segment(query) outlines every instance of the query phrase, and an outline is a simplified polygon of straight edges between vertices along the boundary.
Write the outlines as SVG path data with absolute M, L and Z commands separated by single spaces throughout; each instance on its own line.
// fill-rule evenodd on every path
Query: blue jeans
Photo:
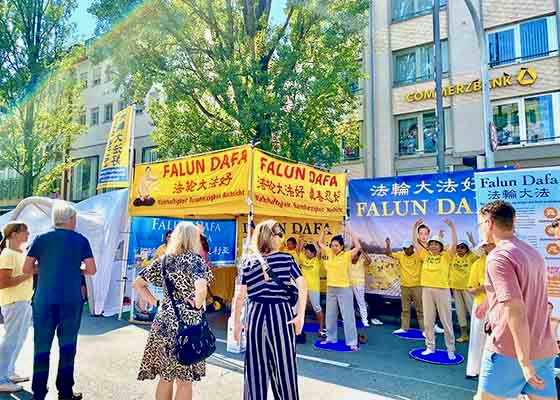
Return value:
M 31 304 L 27 301 L 20 301 L 2 306 L 2 312 L 4 319 L 5 333 L 4 337 L 0 340 L 0 384 L 10 383 L 10 377 L 14 375 L 15 369 L 15 363 L 25 341 L 31 321 L 32 313 Z
M 71 397 L 74 384 L 74 363 L 77 347 L 77 338 L 82 316 L 83 302 L 78 303 L 58 304 L 33 304 L 34 342 L 34 361 L 32 387 L 35 399 L 43 400 L 47 393 L 47 385 L 49 373 L 49 365 L 51 346 L 56 331 L 59 345 L 59 361 L 56 385 L 60 397 Z

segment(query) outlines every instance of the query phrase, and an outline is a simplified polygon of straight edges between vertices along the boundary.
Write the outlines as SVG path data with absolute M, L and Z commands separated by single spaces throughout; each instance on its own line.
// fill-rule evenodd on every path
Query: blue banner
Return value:
M 526 241 L 539 250 L 546 262 L 549 274 L 549 295 L 555 304 L 555 315 L 560 315 L 560 238 L 556 238 L 556 231 L 552 226 L 552 221 L 560 215 L 560 166 L 534 169 L 525 169 L 510 171 L 496 171 L 475 173 L 475 177 L 477 186 L 476 190 L 477 204 L 479 208 L 490 201 L 503 200 L 512 204 L 516 210 L 515 230 L 518 237 Z
M 442 235 L 445 243 L 449 243 L 450 239 L 449 227 L 443 222 L 447 217 L 455 223 L 459 240 L 463 239 L 472 242 L 478 241 L 474 173 L 473 169 L 450 173 L 404 176 L 370 179 L 350 180 L 349 185 L 350 228 L 357 233 L 365 250 L 373 256 L 374 264 L 367 270 L 366 290 L 371 293 L 393 296 L 400 296 L 400 287 L 397 261 L 383 255 L 386 246 L 385 241 L 387 237 L 391 239 L 393 250 L 399 251 L 403 240 L 412 240 L 413 226 L 418 219 L 422 219 L 426 227 L 419 231 L 419 238 L 426 240 L 432 235 Z
M 156 249 L 165 242 L 166 231 L 172 231 L 177 224 L 183 221 L 190 221 L 196 224 L 202 224 L 204 227 L 204 233 L 208 241 L 209 247 L 209 259 L 214 266 L 235 265 L 236 257 L 236 241 L 237 233 L 235 220 L 197 220 L 150 217 L 132 217 L 128 259 L 130 264 L 135 264 L 139 262 L 145 263 L 153 259 Z

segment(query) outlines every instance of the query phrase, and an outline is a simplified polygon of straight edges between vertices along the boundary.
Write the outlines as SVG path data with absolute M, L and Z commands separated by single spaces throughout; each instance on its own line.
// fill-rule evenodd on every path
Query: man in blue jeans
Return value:
M 82 273 L 93 276 L 97 270 L 89 242 L 85 237 L 75 231 L 77 220 L 76 210 L 68 203 L 61 201 L 55 204 L 52 211 L 52 220 L 54 229 L 36 238 L 31 245 L 24 266 L 24 272 L 37 274 L 37 285 L 32 304 L 33 310 L 34 338 L 34 360 L 32 386 L 35 400 L 44 400 L 48 391 L 47 386 L 49 371 L 49 362 L 51 346 L 56 331 L 59 344 L 59 362 L 56 383 L 60 400 L 78 400 L 82 398 L 82 394 L 73 392 L 74 380 L 74 361 L 76 353 L 78 331 L 80 327 L 83 304 L 81 285 Z M 80 269 L 83 262 L 85 270 Z

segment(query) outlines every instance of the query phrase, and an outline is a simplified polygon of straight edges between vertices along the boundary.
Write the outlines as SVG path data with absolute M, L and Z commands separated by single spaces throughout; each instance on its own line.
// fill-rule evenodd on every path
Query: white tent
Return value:
M 82 234 L 89 240 L 97 266 L 97 272 L 91 279 L 87 279 L 88 287 L 88 295 L 91 312 L 96 315 L 109 315 L 117 313 L 120 302 L 118 284 L 121 274 L 122 254 L 117 254 L 117 249 L 125 236 L 126 228 L 128 191 L 125 189 L 94 196 L 75 205 L 78 213 L 77 231 Z M 30 197 L 21 201 L 15 209 L 8 213 L 0 216 L 0 227 L 12 220 L 19 220 L 25 222 L 28 226 L 31 234 L 30 241 L 36 236 L 51 229 L 51 209 L 56 200 L 39 197 Z

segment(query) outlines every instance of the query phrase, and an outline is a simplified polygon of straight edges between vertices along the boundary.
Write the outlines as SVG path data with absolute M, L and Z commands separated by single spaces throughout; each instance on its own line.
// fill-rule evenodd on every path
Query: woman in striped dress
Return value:
M 248 258 L 239 274 L 239 282 L 233 302 L 234 330 L 235 341 L 239 341 L 242 328 L 239 312 L 248 296 L 247 319 L 246 323 L 247 345 L 245 356 L 245 379 L 244 400 L 266 400 L 269 380 L 271 382 L 272 392 L 276 400 L 295 400 L 299 399 L 296 363 L 295 342 L 295 335 L 302 332 L 306 305 L 307 287 L 299 266 L 292 255 L 277 251 L 281 248 L 283 232 L 279 224 L 273 220 L 268 220 L 256 225 L 251 248 L 252 255 Z M 289 297 L 284 285 L 291 285 L 294 280 L 300 294 L 295 314 L 289 303 Z M 278 285 L 274 280 L 281 281 L 283 285 Z

